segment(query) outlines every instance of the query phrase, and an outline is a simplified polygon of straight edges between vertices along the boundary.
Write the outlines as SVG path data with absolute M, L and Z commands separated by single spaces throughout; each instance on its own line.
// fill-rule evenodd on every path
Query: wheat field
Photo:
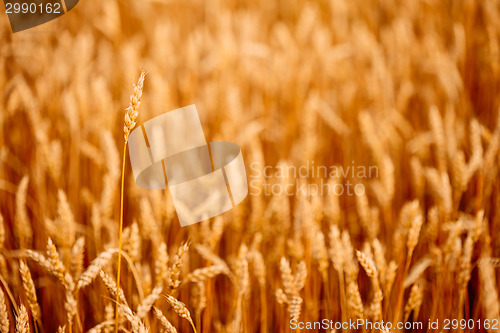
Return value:
M 55 21 L 13 35 L 3 11 L 0 29 L 0 332 L 344 332 L 498 332 L 500 313 L 499 288 L 500 234 L 500 0 L 457 0 L 364 1 L 360 0 L 278 1 L 194 0 L 100 1 L 82 0 L 75 8 Z M 208 220 L 181 229 L 169 190 L 143 190 L 135 184 L 128 155 L 124 155 L 124 132 L 158 115 L 193 103 L 197 106 L 207 141 L 230 141 L 241 146 L 249 183 L 249 196 L 233 210 Z M 360 319 L 373 323 L 424 323 L 423 328 L 381 328 L 294 327 L 292 323 L 315 323 L 325 319 L 339 324 Z M 349 166 L 353 168 L 372 168 L 377 172 L 369 177 L 349 172 L 323 178 L 316 169 Z M 350 194 L 300 192 L 301 187 L 314 189 L 318 183 L 344 189 L 349 182 L 365 190 Z M 120 238 L 122 162 L 125 156 L 122 234 Z M 275 171 L 301 169 L 307 177 L 291 174 L 278 178 Z M 120 289 L 116 284 L 120 257 Z M 272 191 L 287 187 L 292 194 Z M 141 85 L 140 70 L 148 72 Z M 438 321 L 438 328 L 427 324 Z

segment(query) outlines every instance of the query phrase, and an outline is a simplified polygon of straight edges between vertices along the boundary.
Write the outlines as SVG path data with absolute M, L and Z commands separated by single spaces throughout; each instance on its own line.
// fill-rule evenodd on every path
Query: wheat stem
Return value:
M 117 279 L 117 290 L 120 286 L 121 260 L 122 238 L 123 220 L 123 209 L 124 187 L 124 180 L 126 156 L 127 142 L 125 142 L 124 147 L 122 165 L 121 185 L 120 200 L 120 211 L 119 234 L 119 247 L 118 256 Z M 116 296 L 115 321 L 115 333 L 119 332 L 118 331 L 119 313 L 119 294 L 117 291 Z

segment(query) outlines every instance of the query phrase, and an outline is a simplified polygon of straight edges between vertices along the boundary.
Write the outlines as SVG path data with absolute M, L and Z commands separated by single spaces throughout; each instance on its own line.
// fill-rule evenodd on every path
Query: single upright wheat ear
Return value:
M 139 112 L 139 108 L 142 96 L 144 81 L 146 73 L 145 71 L 142 71 L 139 79 L 137 84 L 133 86 L 133 92 L 130 99 L 131 99 L 129 107 L 127 107 L 125 114 L 124 131 L 124 135 L 125 143 L 127 143 L 130 132 L 134 129 Z
M 127 144 L 130 133 L 134 128 L 136 124 L 136 120 L 138 116 L 140 103 L 142 96 L 143 86 L 146 72 L 142 71 L 137 84 L 133 86 L 133 92 L 130 99 L 130 104 L 125 113 L 124 130 L 124 137 L 125 141 L 124 146 L 122 164 L 121 186 L 120 207 L 119 238 L 119 251 L 118 256 L 117 279 L 116 286 L 117 284 L 117 290 L 120 286 L 121 255 L 122 245 L 123 213 L 124 182 L 125 165 Z M 117 292 L 116 299 L 115 322 L 115 333 L 118 332 L 119 314 L 119 293 Z

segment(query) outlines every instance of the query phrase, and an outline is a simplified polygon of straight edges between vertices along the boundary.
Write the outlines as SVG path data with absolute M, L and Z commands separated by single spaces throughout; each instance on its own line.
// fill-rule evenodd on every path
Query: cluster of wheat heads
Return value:
M 419 321 L 451 319 L 499 319 L 499 161 L 500 13 L 498 1 L 393 1 L 367 2 L 363 0 L 299 1 L 148 1 L 110 0 L 91 3 L 83 0 L 73 11 L 31 32 L 12 34 L 5 19 L 0 27 L 0 332 L 100 332 L 127 331 L 177 332 L 290 332 L 290 319 L 306 322 L 363 318 L 372 321 Z M 124 145 L 124 111 L 141 67 L 147 71 L 139 117 L 129 108 L 126 129 L 169 110 L 196 103 L 208 141 L 232 141 L 241 146 L 251 187 L 249 197 L 233 210 L 208 221 L 180 229 L 170 192 L 137 188 L 126 156 L 122 204 L 120 208 L 121 169 Z M 270 182 L 290 189 L 318 179 L 265 178 L 263 168 L 317 165 L 377 166 L 378 178 L 354 179 L 349 175 L 328 179 L 332 185 L 358 181 L 367 188 L 363 195 L 267 195 L 261 190 Z M 119 222 L 123 211 L 121 243 Z

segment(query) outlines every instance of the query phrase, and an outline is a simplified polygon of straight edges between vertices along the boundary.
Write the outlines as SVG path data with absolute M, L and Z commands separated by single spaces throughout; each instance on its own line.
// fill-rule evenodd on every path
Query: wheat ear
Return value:
M 174 290 L 178 288 L 181 282 L 179 279 L 180 272 L 183 264 L 183 255 L 188 251 L 189 247 L 189 243 L 185 241 L 178 249 L 176 255 L 174 255 L 173 260 L 172 266 L 170 269 L 170 286 L 171 290 Z
M 136 120 L 138 116 L 139 108 L 142 95 L 144 80 L 146 73 L 142 71 L 137 84 L 133 88 L 133 93 L 131 96 L 130 104 L 125 113 L 124 134 L 124 140 L 125 138 L 123 153 L 122 166 L 120 200 L 120 211 L 119 234 L 119 248 L 118 257 L 117 276 L 116 283 L 118 289 L 120 285 L 121 257 L 122 243 L 123 217 L 123 207 L 125 168 L 127 143 L 130 133 L 136 125 Z M 119 293 L 116 293 L 115 329 L 115 333 L 118 333 L 119 312 L 118 314 L 119 304 Z
M 16 317 L 16 333 L 28 333 L 30 332 L 29 321 L 28 313 L 24 305 L 21 305 L 19 309 L 19 313 Z
M 3 291 L 1 287 L 0 290 L 0 333 L 9 333 L 9 320 L 7 307 L 5 301 L 5 296 Z
M 418 283 L 413 285 L 410 291 L 410 295 L 407 303 L 404 308 L 404 321 L 406 322 L 408 319 L 412 311 L 414 312 L 413 320 L 415 321 L 417 320 L 420 308 L 423 301 L 423 289 Z
M 177 333 L 177 331 L 176 329 L 168 320 L 163 314 L 160 310 L 155 307 L 154 308 L 153 307 L 155 314 L 162 325 L 165 328 L 167 333 Z
M 133 313 L 131 309 L 127 306 L 122 304 L 118 304 L 119 308 L 124 315 L 131 324 L 132 326 L 132 332 L 135 333 L 147 333 L 148 331 L 144 325 L 144 324 L 137 315 Z
M 23 287 L 25 291 L 32 314 L 35 321 L 40 321 L 41 313 L 37 298 L 35 286 L 29 269 L 23 258 L 20 262 L 20 271 Z
M 179 316 L 189 321 L 195 333 L 197 333 L 197 331 L 189 311 L 184 303 L 179 301 L 175 298 L 173 296 L 167 295 L 165 297 L 167 301 L 172 307 L 174 311 Z
M 107 265 L 111 259 L 113 254 L 118 250 L 113 248 L 99 254 L 99 256 L 92 261 L 92 262 L 85 272 L 81 275 L 77 285 L 77 289 L 80 289 L 90 284 L 99 274 L 103 267 Z
M 160 296 L 163 290 L 163 285 L 158 285 L 160 286 L 156 286 L 152 291 L 151 294 L 146 297 L 137 308 L 136 312 L 138 317 L 142 319 L 142 317 L 143 319 L 153 306 L 155 302 Z

